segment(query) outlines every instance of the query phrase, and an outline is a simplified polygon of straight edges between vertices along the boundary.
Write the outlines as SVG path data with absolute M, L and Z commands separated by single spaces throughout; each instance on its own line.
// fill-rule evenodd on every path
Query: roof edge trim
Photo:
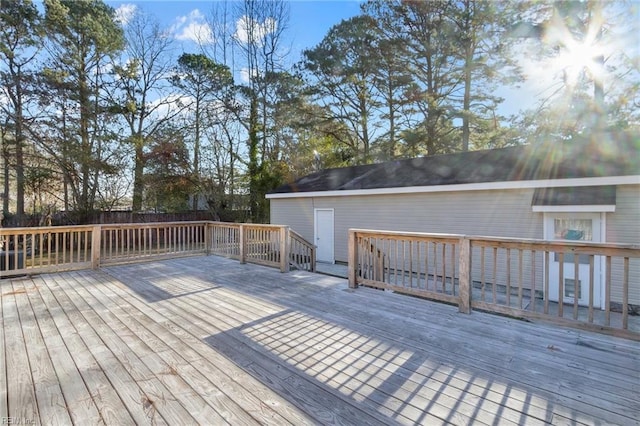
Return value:
M 364 189 L 352 190 L 345 190 L 298 192 L 265 194 L 267 199 L 305 198 L 318 197 L 331 197 L 396 194 L 427 193 L 487 190 L 542 188 L 578 186 L 628 185 L 640 184 L 640 174 L 630 176 L 614 176 L 579 178 L 514 181 L 491 182 L 464 184 L 419 186 Z
M 594 213 L 598 213 L 615 212 L 616 206 L 614 205 L 552 205 L 554 206 L 547 205 L 542 206 L 532 206 L 532 212 L 545 212 L 549 213 L 568 212 L 576 213 L 581 212 Z

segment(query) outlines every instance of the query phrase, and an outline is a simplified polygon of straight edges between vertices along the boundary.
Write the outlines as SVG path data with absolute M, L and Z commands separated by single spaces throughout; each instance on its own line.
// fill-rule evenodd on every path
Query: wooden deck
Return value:
M 640 343 L 587 332 L 521 321 L 484 313 L 460 314 L 455 307 L 368 288 L 348 290 L 346 280 L 304 272 L 281 273 L 276 270 L 213 256 L 195 257 L 74 272 L 1 280 L 0 421 L 4 424 L 247 424 L 512 424 L 640 424 Z

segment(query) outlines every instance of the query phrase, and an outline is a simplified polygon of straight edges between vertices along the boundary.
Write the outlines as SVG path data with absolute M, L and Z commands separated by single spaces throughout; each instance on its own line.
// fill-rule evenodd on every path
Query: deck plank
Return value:
M 327 422 L 327 416 L 331 417 L 331 423 L 341 424 L 346 421 L 346 425 L 364 421 L 370 424 L 385 424 L 382 419 L 376 420 L 376 416 L 360 411 L 340 400 L 337 395 L 326 389 L 319 387 L 313 382 L 306 381 L 301 384 L 297 383 L 297 387 L 293 389 L 284 381 L 273 377 L 272 371 L 278 371 L 277 365 L 261 358 L 252 360 L 257 363 L 268 363 L 268 367 L 260 370 L 258 375 L 263 383 L 268 383 L 270 388 L 274 389 L 287 396 L 292 403 L 300 400 L 302 394 L 307 404 L 303 404 L 309 415 L 323 423 Z M 172 300 L 172 304 L 166 304 L 168 315 L 173 316 L 182 321 L 182 325 L 187 327 L 201 340 L 211 335 L 217 337 L 224 336 L 225 331 L 234 327 L 225 324 L 225 320 L 237 325 L 241 324 L 236 319 L 238 313 L 228 312 L 224 315 L 219 316 L 220 321 L 208 322 L 204 319 L 205 315 L 202 311 L 195 311 L 193 307 L 181 297 Z M 250 350 L 244 347 L 244 342 L 237 341 L 230 344 L 238 349 L 238 353 L 246 353 Z M 160 294 L 172 293 L 166 289 L 155 289 L 145 286 L 143 290 L 148 293 L 156 291 Z M 324 405 L 318 404 L 312 401 L 332 401 Z M 140 281 L 131 284 L 134 288 L 140 285 Z M 331 412 L 327 412 L 326 406 L 332 407 Z M 219 339 L 216 339 L 215 347 L 218 348 Z M 249 364 L 243 365 L 244 369 L 249 369 Z M 165 275 L 164 284 L 169 280 Z M 223 324 L 222 329 L 219 324 Z
M 70 304 L 61 290 L 58 281 L 63 279 L 59 274 L 44 276 L 40 292 L 53 316 L 61 336 L 82 373 L 85 384 L 92 385 L 91 394 L 95 403 L 100 406 L 100 412 L 105 420 L 109 418 L 104 414 L 113 412 L 109 407 L 117 407 L 118 401 L 125 409 L 115 413 L 128 413 L 136 424 L 147 424 L 152 421 L 156 424 L 167 424 L 162 417 L 154 415 L 153 411 L 147 410 L 141 400 L 141 391 L 130 376 L 127 370 L 114 355 L 109 348 L 79 315 L 74 306 Z M 115 392 L 117 396 L 117 400 L 104 392 L 105 389 Z M 103 376 L 106 381 L 106 385 L 102 382 Z M 79 409 L 85 409 L 83 404 Z
M 195 419 L 201 422 L 209 421 L 218 424 L 226 424 L 230 421 L 241 422 L 245 424 L 252 424 L 256 421 L 248 416 L 243 416 L 232 403 L 231 409 L 224 410 L 225 416 L 216 411 L 201 394 L 209 395 L 217 391 L 211 383 L 177 353 L 167 342 L 171 337 L 169 332 L 165 328 L 163 333 L 156 335 L 147 328 L 154 324 L 149 318 L 144 316 L 134 317 L 130 309 L 119 306 L 119 301 L 111 298 L 104 290 L 104 285 L 92 279 L 77 274 L 71 286 L 102 318 L 108 324 L 120 335 L 128 346 L 142 357 L 147 366 L 172 394 L 174 398 L 178 399 Z M 182 347 L 181 342 L 176 342 L 176 348 Z
M 45 300 L 47 290 L 46 285 L 41 279 L 35 277 L 32 281 L 32 288 L 27 292 L 43 337 L 43 344 L 50 357 L 68 410 L 74 424 L 90 424 L 100 418 L 105 424 L 125 423 L 132 422 L 132 418 L 118 398 L 106 377 L 99 369 L 96 362 L 86 355 L 86 348 L 73 344 L 78 339 L 65 341 L 58 326 L 64 329 L 72 326 L 62 318 L 63 312 L 60 307 L 50 303 L 49 309 Z M 71 343 L 70 348 L 66 343 Z
M 102 286 L 101 290 L 121 298 L 125 302 L 131 304 L 132 311 L 137 316 L 149 317 L 149 324 L 157 334 L 162 336 L 170 347 L 180 348 L 180 355 L 196 370 L 216 385 L 207 396 L 216 403 L 216 407 L 233 423 L 251 424 L 251 420 L 244 417 L 245 410 L 261 423 L 290 424 L 310 424 L 308 417 L 291 406 L 286 400 L 273 396 L 269 389 L 260 383 L 247 378 L 235 371 L 237 367 L 215 352 L 199 338 L 192 334 L 192 323 L 157 305 L 154 308 L 135 299 L 118 285 Z
M 475 311 L 470 315 L 459 314 L 455 307 L 368 288 L 348 290 L 346 280 L 299 271 L 283 274 L 276 270 L 213 256 L 184 258 L 0 281 L 0 337 L 4 336 L 4 352 L 0 353 L 0 370 L 6 373 L 6 415 L 35 416 L 37 424 L 57 415 L 58 423 L 155 424 L 213 423 L 220 424 L 507 424 L 607 424 L 640 425 L 640 343 L 546 324 L 530 323 Z M 16 401 L 25 401 L 28 407 L 14 415 Z
M 8 418 L 27 423 L 31 422 L 40 423 L 32 373 L 28 359 L 28 355 L 19 315 L 15 292 L 12 286 L 8 284 L 2 297 L 5 334 L 5 339 L 4 343 L 8 394 Z
M 11 288 L 11 282 L 8 280 L 0 280 L 0 418 L 8 418 L 8 400 L 7 377 L 6 365 L 5 348 L 5 321 L 3 313 L 3 293 L 10 290 L 4 290 Z
M 273 340 L 277 342 L 287 341 L 287 348 L 290 352 L 274 350 L 278 355 L 283 356 L 288 360 L 294 358 L 296 354 L 303 354 L 303 360 L 312 364 L 308 366 L 301 362 L 296 361 L 293 365 L 299 368 L 303 368 L 305 373 L 309 374 L 315 366 L 324 366 L 328 367 L 341 361 L 328 351 L 311 351 L 311 353 L 304 353 L 304 348 L 309 346 L 308 342 L 300 341 L 296 338 L 321 340 L 326 342 L 337 332 L 336 328 L 316 319 L 304 317 L 299 321 L 287 314 L 278 318 L 278 320 L 285 332 L 279 336 L 275 336 Z M 212 314 L 218 310 L 207 304 L 202 300 L 193 299 L 184 301 L 190 309 L 198 309 L 198 317 L 208 319 L 211 324 L 223 324 L 227 317 Z M 261 328 L 254 335 L 246 334 L 255 340 L 264 344 L 261 340 L 267 334 L 274 331 L 271 326 L 268 330 Z M 304 322 L 319 323 L 329 329 L 320 334 L 311 327 L 305 327 Z M 458 397 L 459 393 L 448 399 L 449 406 L 443 404 L 443 410 L 441 414 L 450 412 L 449 409 L 457 402 L 453 399 Z M 463 403 L 464 407 L 459 410 L 459 421 L 463 418 L 462 412 L 465 407 L 470 412 L 474 412 L 474 405 Z M 245 354 L 237 350 L 233 350 L 227 354 L 237 360 Z M 424 399 L 409 405 L 406 409 L 418 410 Z M 397 400 L 389 403 L 398 405 L 402 403 L 391 395 L 385 395 L 386 399 Z M 258 345 L 254 345 L 253 349 L 259 353 L 262 348 Z M 480 415 L 476 412 L 475 421 L 480 421 Z M 245 343 L 251 347 L 251 339 L 247 339 Z M 248 358 L 247 365 L 252 363 L 252 358 Z M 407 418 L 409 424 L 416 419 Z M 367 401 L 365 394 L 360 400 Z M 296 351 L 289 357 L 291 350 Z M 216 346 L 221 340 L 216 339 Z M 230 349 L 235 345 L 228 345 Z M 320 377 L 312 374 L 316 379 Z M 366 385 L 366 379 L 362 384 Z M 239 339 L 246 340 L 241 336 Z M 268 344 L 263 345 L 268 348 Z M 437 403 L 438 407 L 442 403 Z M 434 408 L 434 412 L 438 411 Z
M 170 424 L 192 423 L 196 421 L 180 402 L 174 398 L 171 392 L 155 375 L 148 367 L 142 358 L 151 355 L 141 345 L 135 350 L 127 346 L 124 340 L 129 332 L 118 324 L 109 324 L 102 320 L 97 310 L 85 303 L 73 289 L 68 287 L 73 285 L 73 274 L 69 274 L 69 278 L 60 281 L 59 283 L 68 304 L 80 322 L 93 329 L 98 336 L 122 364 L 138 389 L 138 396 L 137 400 L 151 418 L 160 417 Z
M 19 316 L 29 363 L 32 375 L 36 400 L 40 417 L 53 424 L 71 424 L 71 419 L 53 363 L 43 339 L 42 330 L 36 320 L 35 314 L 30 303 L 28 294 L 37 291 L 30 280 L 16 280 L 12 281 L 14 295 Z
M 639 410 L 638 403 L 625 385 L 592 380 L 589 371 L 585 373 L 575 369 L 571 363 L 549 361 L 548 355 L 542 355 L 539 347 L 529 361 L 526 354 L 521 355 L 521 349 L 516 341 L 506 345 L 498 340 L 494 345 L 487 345 L 487 341 L 496 340 L 490 336 L 485 340 L 475 339 L 475 333 L 465 332 L 453 321 L 445 326 L 436 327 L 436 335 L 441 338 L 434 342 L 429 331 L 415 327 L 403 327 L 400 333 L 401 339 L 407 339 L 412 342 L 420 342 L 418 346 L 428 343 L 431 351 L 435 350 L 441 353 L 445 362 L 447 354 L 456 353 L 459 357 L 468 358 L 468 368 L 484 367 L 484 372 L 490 376 L 503 377 L 507 380 L 529 387 L 537 391 L 545 391 L 562 399 L 563 404 L 582 406 L 588 416 L 600 413 L 602 422 L 615 421 L 624 424 L 635 418 Z M 354 322 L 344 322 L 344 318 L 326 313 L 325 317 L 337 322 L 357 325 L 357 320 L 378 325 L 375 330 L 363 331 L 363 333 L 380 334 L 391 340 L 397 340 L 397 336 L 387 331 L 397 328 L 398 320 L 406 322 L 397 316 L 390 316 L 383 308 L 379 310 L 370 308 L 370 304 L 364 301 L 344 307 Z M 323 299 L 325 304 L 340 304 L 342 300 L 328 300 L 328 295 L 323 293 L 321 299 L 298 298 L 296 306 L 306 310 L 324 310 Z M 262 296 L 268 299 L 280 300 L 287 297 L 286 293 L 273 288 L 266 289 L 262 286 L 255 289 L 246 289 L 257 296 Z M 632 368 L 638 361 L 630 358 L 627 362 L 632 383 L 638 376 L 637 369 Z M 541 376 L 535 369 L 540 363 L 549 370 L 549 374 Z M 458 317 L 469 318 L 468 316 L 450 312 L 447 315 L 458 320 Z M 564 343 L 562 332 L 550 337 L 554 342 L 559 338 Z M 361 293 L 375 294 L 380 292 L 363 288 Z M 240 280 L 237 285 L 246 287 L 246 281 Z M 601 386 L 614 393 L 603 392 Z M 405 297 L 394 295 L 396 299 Z M 478 352 L 474 348 L 482 348 Z M 349 297 L 341 296 L 343 300 Z M 526 328 L 526 324 L 519 325 Z M 609 410 L 603 412 L 601 408 Z M 529 368 L 531 375 L 527 374 Z

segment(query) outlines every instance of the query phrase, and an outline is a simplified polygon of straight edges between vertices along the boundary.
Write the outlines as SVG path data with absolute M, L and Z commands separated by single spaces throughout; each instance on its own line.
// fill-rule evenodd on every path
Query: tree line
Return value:
M 211 3 L 207 29 L 194 52 L 177 54 L 174 37 L 151 14 L 139 9 L 126 21 L 101 0 L 46 0 L 40 5 L 28 0 L 0 0 L 0 130 L 4 215 L 37 213 L 54 208 L 80 214 L 126 207 L 135 211 L 176 212 L 206 208 L 222 220 L 268 221 L 268 205 L 263 195 L 284 182 L 322 168 L 386 161 L 401 158 L 507 146 L 551 138 L 560 140 L 597 131 L 638 129 L 640 98 L 638 62 L 637 25 L 632 2 L 439 0 L 426 1 L 370 0 L 362 4 L 361 13 L 330 28 L 320 43 L 303 51 L 296 63 L 288 46 L 289 4 L 282 0 L 248 0 Z M 532 109 L 503 114 L 505 87 L 513 93 L 531 82 L 543 83 L 538 103 Z

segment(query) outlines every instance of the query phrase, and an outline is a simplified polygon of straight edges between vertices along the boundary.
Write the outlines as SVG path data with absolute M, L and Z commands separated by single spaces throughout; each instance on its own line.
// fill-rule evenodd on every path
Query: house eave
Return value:
M 635 185 L 640 184 L 640 174 L 630 176 L 616 176 L 596 177 L 540 180 L 491 182 L 446 185 L 418 186 L 347 190 L 321 191 L 278 193 L 267 194 L 266 199 L 308 198 L 317 197 L 337 197 L 354 196 L 412 194 L 448 192 L 521 189 L 584 186 L 619 185 Z

